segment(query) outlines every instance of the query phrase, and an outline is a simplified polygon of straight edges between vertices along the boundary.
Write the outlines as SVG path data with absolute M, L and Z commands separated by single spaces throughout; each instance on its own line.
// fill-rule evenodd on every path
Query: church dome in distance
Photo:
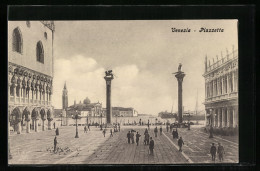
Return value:
M 90 104 L 91 102 L 89 98 L 87 97 L 86 97 L 83 102 L 85 104 Z

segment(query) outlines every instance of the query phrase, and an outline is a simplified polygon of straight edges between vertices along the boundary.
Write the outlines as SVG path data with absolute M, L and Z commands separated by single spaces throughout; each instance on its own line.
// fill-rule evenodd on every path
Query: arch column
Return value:
M 222 116 L 221 109 L 222 108 L 218 109 L 218 127 L 222 127 Z
M 26 133 L 30 133 L 30 120 L 29 118 L 26 122 Z
M 45 127 L 44 123 L 45 119 L 42 119 L 42 131 L 45 131 Z
M 40 119 L 35 119 L 35 132 L 38 132 L 38 120 Z
M 52 118 L 48 119 L 48 130 L 51 130 L 52 120 Z
M 16 86 L 18 86 L 14 83 L 13 85 L 14 87 L 13 91 L 14 93 L 14 103 L 16 103 Z
M 225 127 L 226 123 L 225 122 L 225 110 L 226 109 L 222 108 L 222 127 Z
M 230 127 L 230 113 L 229 108 L 226 109 L 227 119 L 227 125 L 226 123 L 227 127 Z
M 21 120 L 18 120 L 18 123 L 16 124 L 17 130 L 17 134 L 21 134 Z

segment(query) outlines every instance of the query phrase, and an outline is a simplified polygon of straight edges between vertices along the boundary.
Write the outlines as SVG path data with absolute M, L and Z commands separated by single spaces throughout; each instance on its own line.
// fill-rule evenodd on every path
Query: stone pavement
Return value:
M 149 133 L 153 138 L 155 143 L 154 156 L 149 155 L 149 146 L 144 144 L 144 133 L 145 127 L 137 127 L 133 129 L 138 131 L 141 136 L 139 140 L 139 147 L 135 144 L 128 144 L 126 136 L 128 131 L 131 130 L 129 126 L 129 129 L 126 128 L 117 133 L 115 133 L 113 137 L 109 138 L 103 146 L 86 160 L 86 163 L 93 164 L 172 164 L 185 163 L 189 163 L 185 157 L 179 152 L 177 148 L 175 148 L 167 138 L 167 137 L 162 135 L 158 135 L 156 139 L 153 134 L 151 129 Z
M 179 137 L 180 136 L 182 136 L 184 142 L 183 151 L 194 163 L 214 163 L 211 159 L 210 148 L 212 143 L 214 143 L 216 147 L 219 142 L 220 142 L 224 148 L 225 152 L 224 157 L 224 161 L 220 162 L 223 163 L 237 163 L 239 162 L 238 158 L 239 154 L 238 137 L 226 137 L 214 136 L 214 138 L 209 138 L 209 134 L 204 133 L 198 128 L 191 126 L 191 131 L 186 128 L 178 128 Z M 177 145 L 177 139 L 173 139 L 171 133 L 169 132 L 165 132 L 165 136 L 166 134 L 173 142 L 173 143 Z M 218 159 L 218 156 L 216 154 L 216 159 L 215 163 L 220 163 Z M 166 131 L 166 129 L 163 130 Z
M 17 134 L 10 136 L 10 148 L 13 159 L 9 160 L 9 164 L 71 164 L 80 163 L 87 157 L 94 153 L 96 149 L 104 143 L 108 137 L 103 137 L 102 132 L 97 128 L 91 127 L 91 130 L 86 133 L 83 132 L 84 127 L 79 125 L 79 138 L 75 138 L 75 125 L 70 127 L 60 127 L 59 131 L 60 135 L 57 138 L 58 142 L 57 146 L 63 148 L 68 147 L 72 152 L 66 152 L 54 154 L 53 152 L 47 151 L 47 149 L 52 148 L 54 143 L 55 131 L 54 129 L 36 133 L 24 134 L 17 135 Z
M 212 163 L 209 151 L 212 141 L 216 144 L 220 142 L 222 143 L 226 152 L 224 156 L 224 162 L 238 162 L 238 143 L 230 141 L 220 137 L 208 138 L 208 134 L 201 132 L 199 128 L 193 128 L 192 126 L 189 132 L 186 127 L 178 129 L 179 135 L 182 136 L 185 144 L 183 148 L 183 152 L 179 152 L 176 139 L 172 140 L 172 135 L 163 128 L 163 134 L 155 137 L 153 132 L 154 126 L 150 129 L 149 133 L 153 138 L 155 142 L 154 156 L 148 155 L 149 147 L 143 144 L 145 126 L 126 126 L 121 128 L 121 132 L 116 132 L 112 138 L 108 129 L 105 137 L 103 136 L 101 131 L 97 128 L 91 127 L 91 131 L 84 133 L 84 126 L 79 126 L 79 138 L 75 138 L 75 126 L 60 127 L 60 134 L 57 138 L 58 142 L 58 147 L 70 149 L 70 151 L 65 151 L 55 154 L 50 150 L 53 146 L 53 140 L 55 136 L 55 130 L 48 130 L 43 132 L 15 135 L 10 135 L 10 148 L 13 159 L 9 160 L 9 164 L 172 164 L 207 163 Z M 128 131 L 133 129 L 139 132 L 141 136 L 139 142 L 139 146 L 135 144 L 128 144 L 126 136 Z M 216 159 L 216 163 L 218 163 L 218 159 Z

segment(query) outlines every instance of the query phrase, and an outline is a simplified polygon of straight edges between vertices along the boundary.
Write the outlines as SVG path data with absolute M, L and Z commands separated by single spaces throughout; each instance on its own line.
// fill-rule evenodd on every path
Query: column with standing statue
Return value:
M 112 114 L 111 99 L 111 86 L 113 78 L 113 75 L 112 70 L 109 70 L 105 72 L 106 76 L 104 78 L 106 82 L 106 116 L 107 120 L 106 127 L 113 127 L 112 124 Z
M 175 74 L 176 79 L 177 77 L 178 85 L 178 123 L 181 124 L 182 122 L 182 118 L 183 120 L 182 115 L 183 111 L 182 98 L 182 85 L 183 79 L 185 75 L 184 72 L 181 71 L 182 64 L 180 63 L 178 68 L 178 72 L 172 74 Z

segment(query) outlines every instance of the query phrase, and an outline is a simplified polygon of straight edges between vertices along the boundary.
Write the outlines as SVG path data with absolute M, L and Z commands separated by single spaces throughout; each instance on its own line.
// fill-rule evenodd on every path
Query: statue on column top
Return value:
M 178 67 L 178 72 L 182 72 L 181 71 L 182 64 L 180 63 Z

